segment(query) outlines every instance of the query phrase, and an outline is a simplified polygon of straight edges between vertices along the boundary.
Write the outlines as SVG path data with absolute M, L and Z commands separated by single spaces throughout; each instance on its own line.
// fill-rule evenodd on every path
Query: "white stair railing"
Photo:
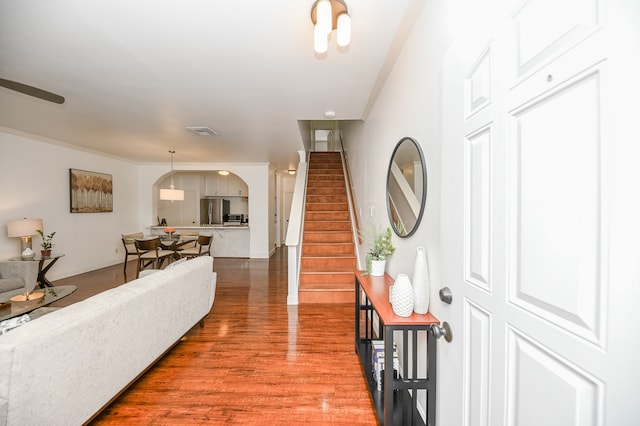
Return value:
M 290 214 L 285 243 L 288 251 L 288 288 L 287 305 L 298 305 L 298 300 L 299 277 L 302 247 L 302 237 L 304 229 L 305 199 L 308 170 L 308 162 L 300 162 L 298 165 L 295 184 L 291 204 Z

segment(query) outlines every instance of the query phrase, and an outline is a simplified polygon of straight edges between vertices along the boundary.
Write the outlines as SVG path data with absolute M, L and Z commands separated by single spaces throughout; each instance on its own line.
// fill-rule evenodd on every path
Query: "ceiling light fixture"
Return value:
M 318 53 L 322 54 L 327 52 L 328 48 L 328 38 L 333 30 L 337 30 L 337 42 L 339 47 L 344 47 L 350 45 L 351 20 L 346 3 L 342 0 L 316 0 L 312 7 L 311 14 L 311 19 L 314 26 L 314 50 Z
M 296 170 L 294 169 L 289 169 L 288 172 L 289 175 L 294 175 L 296 174 Z
M 231 173 L 230 172 L 225 170 L 222 170 L 218 171 L 218 174 L 223 176 L 227 176 Z
M 184 201 L 184 190 L 176 190 L 174 185 L 173 176 L 173 154 L 175 154 L 175 150 L 170 150 L 169 152 L 171 155 L 171 181 L 169 189 L 160 189 L 160 193 L 159 196 L 160 200 L 177 201 Z

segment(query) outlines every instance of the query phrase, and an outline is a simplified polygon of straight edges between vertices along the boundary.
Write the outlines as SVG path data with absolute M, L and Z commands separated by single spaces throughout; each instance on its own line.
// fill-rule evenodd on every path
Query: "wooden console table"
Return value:
M 386 426 L 397 425 L 425 425 L 417 409 L 417 390 L 427 390 L 426 425 L 435 426 L 436 339 L 430 331 L 431 325 L 440 323 L 431 313 L 421 315 L 413 313 L 410 317 L 400 317 L 395 314 L 389 301 L 389 288 L 395 281 L 386 274 L 382 277 L 364 276 L 362 271 L 356 271 L 355 276 L 356 295 L 355 312 L 355 330 L 356 350 L 359 355 L 361 364 L 377 414 L 379 423 Z M 378 391 L 372 373 L 371 340 L 384 340 L 385 365 L 382 390 Z M 397 342 L 401 357 L 403 371 L 402 377 L 394 377 L 393 356 L 394 331 L 402 331 L 402 340 Z M 426 359 L 421 359 L 426 365 L 426 377 L 418 377 L 418 358 L 419 334 L 427 335 L 421 341 L 426 343 Z M 378 329 L 374 330 L 373 311 L 379 316 Z M 409 361 L 409 352 L 412 356 Z

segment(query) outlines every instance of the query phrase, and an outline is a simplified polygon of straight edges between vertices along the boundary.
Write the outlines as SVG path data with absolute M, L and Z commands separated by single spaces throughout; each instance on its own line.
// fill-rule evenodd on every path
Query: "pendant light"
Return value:
M 160 193 L 159 196 L 160 200 L 167 200 L 172 202 L 175 201 L 184 201 L 184 191 L 175 189 L 173 178 L 173 154 L 175 154 L 175 150 L 170 150 L 169 152 L 171 155 L 171 181 L 169 189 L 160 189 Z

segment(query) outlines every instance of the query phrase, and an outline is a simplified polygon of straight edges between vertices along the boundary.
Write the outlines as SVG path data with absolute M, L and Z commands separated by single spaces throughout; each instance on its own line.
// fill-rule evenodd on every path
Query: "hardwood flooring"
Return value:
M 231 424 L 289 425 L 294 424 L 319 425 L 376 425 L 376 417 L 354 347 L 354 304 L 311 304 L 295 306 L 287 306 L 287 255 L 284 247 L 269 259 L 243 259 L 215 258 L 214 269 L 218 273 L 216 294 L 213 309 L 206 319 L 204 328 L 194 327 L 183 340 L 96 418 L 91 425 L 137 424 L 156 425 Z M 119 265 L 56 281 L 56 285 L 73 284 L 78 286 L 78 291 L 53 305 L 65 306 L 126 281 Z M 135 266 L 132 261 L 128 266 L 129 279 L 133 279 Z

